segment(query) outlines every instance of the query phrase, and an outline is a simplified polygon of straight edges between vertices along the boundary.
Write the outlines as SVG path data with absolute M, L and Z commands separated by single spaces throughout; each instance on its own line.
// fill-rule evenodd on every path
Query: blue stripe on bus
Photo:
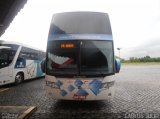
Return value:
M 41 61 L 36 61 L 36 60 L 33 62 L 37 63 L 37 70 L 36 77 L 39 77 L 43 75 L 43 71 L 42 73 L 40 65 Z
M 110 34 L 55 34 L 53 35 L 49 35 L 48 40 L 48 41 L 57 40 L 74 40 L 83 39 L 81 40 L 85 39 L 90 40 L 96 39 L 94 40 L 113 40 L 112 35 Z

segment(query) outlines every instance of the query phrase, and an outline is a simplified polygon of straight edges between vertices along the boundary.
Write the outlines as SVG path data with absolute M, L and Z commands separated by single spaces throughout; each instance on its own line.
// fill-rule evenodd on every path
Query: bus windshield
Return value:
M 113 50 L 112 41 L 82 41 L 81 52 L 81 75 L 89 75 L 87 74 L 96 75 L 106 75 L 112 73 L 113 73 Z
M 3 68 L 9 66 L 13 60 L 13 59 L 18 48 L 18 46 L 16 45 L 4 44 L 0 44 L 0 68 Z
M 64 41 L 60 40 L 62 41 L 49 41 L 48 46 L 48 52 L 47 56 L 48 61 L 47 62 L 47 73 L 48 73 L 55 76 L 100 76 L 108 75 L 112 73 L 113 73 L 113 45 L 112 41 L 106 41 L 108 40 L 103 41 L 89 40 L 66 40 Z

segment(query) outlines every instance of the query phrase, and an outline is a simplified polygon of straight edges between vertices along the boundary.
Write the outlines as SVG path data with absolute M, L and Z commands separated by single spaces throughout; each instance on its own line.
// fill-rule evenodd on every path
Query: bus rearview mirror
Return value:
M 41 63 L 41 69 L 44 74 L 45 72 L 45 66 L 46 60 L 44 59 Z
M 121 68 L 121 63 L 120 59 L 115 59 L 115 73 L 119 73 L 119 72 Z

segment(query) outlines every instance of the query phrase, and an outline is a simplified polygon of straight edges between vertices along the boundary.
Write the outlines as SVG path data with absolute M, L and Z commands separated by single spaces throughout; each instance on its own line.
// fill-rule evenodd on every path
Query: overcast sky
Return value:
M 48 35 L 49 27 L 51 20 L 52 14 L 60 12 L 75 11 L 91 11 L 104 12 L 108 13 L 110 18 L 115 47 L 115 53 L 118 57 L 117 47 L 122 48 L 120 54 L 122 58 L 137 57 L 142 57 L 148 55 L 155 57 L 160 57 L 160 0 L 28 0 L 27 4 L 24 7 L 18 14 L 10 25 L 10 26 L 3 35 L 0 39 L 10 41 L 14 41 L 29 45 L 46 51 L 47 39 Z

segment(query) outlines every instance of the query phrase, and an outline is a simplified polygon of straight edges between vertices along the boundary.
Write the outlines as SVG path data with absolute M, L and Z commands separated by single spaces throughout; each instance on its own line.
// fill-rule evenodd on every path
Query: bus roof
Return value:
M 112 35 L 111 27 L 109 17 L 107 13 L 95 12 L 65 12 L 63 13 L 58 13 L 53 15 L 50 28 L 50 34 L 105 34 Z
M 12 44 L 21 46 L 33 49 L 44 52 L 46 51 L 43 51 L 43 50 L 32 47 L 21 43 L 10 41 L 0 40 L 0 44 Z

